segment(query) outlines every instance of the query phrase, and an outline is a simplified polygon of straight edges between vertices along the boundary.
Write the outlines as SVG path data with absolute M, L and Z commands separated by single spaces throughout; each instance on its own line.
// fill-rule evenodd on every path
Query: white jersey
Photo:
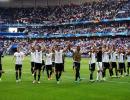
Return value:
M 31 62 L 35 62 L 35 52 L 31 52 Z
M 55 63 L 63 63 L 63 50 L 59 50 L 61 51 L 55 51 Z
M 127 55 L 127 62 L 130 62 L 130 55 Z
M 96 63 L 96 53 L 91 53 L 90 56 L 91 56 L 90 60 L 90 64 L 95 63 Z
M 45 65 L 52 65 L 52 57 L 53 53 L 48 53 L 50 54 L 46 54 L 45 59 Z
M 35 63 L 41 63 L 42 65 L 42 51 L 40 51 L 36 50 L 35 53 Z
M 15 58 L 16 56 L 16 60 L 15 64 L 22 65 L 23 60 L 24 56 L 24 53 L 22 52 L 15 52 L 14 55 Z
M 125 62 L 124 55 L 125 54 L 121 53 L 119 54 L 118 55 L 118 62 L 123 63 Z
M 116 52 L 112 52 L 111 55 L 111 62 L 116 62 L 117 60 L 117 53 Z
M 103 58 L 103 62 L 109 62 L 110 61 L 109 57 L 109 53 L 108 52 L 104 52 L 102 56 Z

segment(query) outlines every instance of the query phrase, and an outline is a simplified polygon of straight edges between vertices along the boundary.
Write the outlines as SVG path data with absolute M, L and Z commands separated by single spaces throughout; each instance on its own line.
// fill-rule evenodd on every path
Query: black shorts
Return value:
M 20 65 L 16 64 L 15 66 L 15 70 L 22 70 L 22 65 Z
M 46 65 L 45 64 L 44 60 L 42 60 L 42 66 Z
M 52 70 L 52 65 L 46 65 L 46 70 Z
M 42 64 L 40 63 L 35 63 L 35 70 L 41 70 L 42 66 Z
M 91 71 L 95 71 L 95 63 L 91 63 L 93 64 L 89 64 L 89 70 Z
M 129 63 L 128 61 L 127 66 L 130 67 L 130 62 Z
M 78 68 L 80 69 L 80 63 L 76 62 L 75 61 L 73 66 L 75 69 Z
M 35 66 L 35 62 L 31 62 L 31 67 L 34 68 Z
M 52 67 L 55 67 L 55 62 L 52 62 Z
M 125 63 L 119 63 L 119 69 L 123 69 L 125 67 Z
M 2 70 L 2 64 L 0 64 L 0 70 Z
M 110 64 L 107 62 L 103 62 L 103 68 L 105 69 L 109 69 L 110 68 Z
M 112 64 L 111 62 L 112 68 L 117 68 L 117 63 L 116 62 L 112 62 Z
M 55 71 L 61 71 L 59 72 L 63 71 L 63 63 L 55 63 Z

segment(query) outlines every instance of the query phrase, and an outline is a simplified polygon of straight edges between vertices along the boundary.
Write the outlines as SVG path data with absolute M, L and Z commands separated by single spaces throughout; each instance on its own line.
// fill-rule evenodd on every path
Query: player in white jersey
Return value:
M 45 56 L 45 64 L 48 78 L 48 80 L 51 80 L 52 79 L 51 74 L 52 76 L 52 56 L 53 54 L 51 50 L 47 50 Z
M 118 61 L 119 67 L 119 71 L 122 77 L 124 77 L 123 74 L 123 70 L 125 66 L 125 55 L 123 49 L 119 48 L 118 55 Z
M 110 76 L 112 76 L 110 65 L 109 61 L 110 62 L 109 56 L 110 54 L 109 48 L 108 50 L 108 47 L 103 47 L 103 56 L 102 54 L 103 60 L 103 80 L 106 80 L 105 76 L 106 78 L 106 69 L 109 69 Z
M 111 57 L 111 63 L 112 71 L 112 75 L 114 75 L 113 70 L 114 67 L 115 69 L 116 77 L 118 77 L 117 64 L 117 53 L 115 48 L 113 47 L 111 50 L 110 59 Z
M 22 65 L 24 57 L 24 53 L 19 51 L 21 50 L 18 48 L 17 47 L 17 52 L 14 53 L 14 55 L 13 60 L 15 58 L 16 59 L 15 64 L 16 78 L 16 82 L 20 82 L 21 81 L 22 71 Z
M 35 48 L 33 46 L 31 49 L 31 72 L 33 76 L 34 74 L 35 62 Z
M 33 83 L 37 82 L 36 81 L 36 77 L 38 73 L 38 83 L 40 83 L 41 70 L 42 66 L 42 53 L 41 46 L 37 45 L 35 51 L 35 64 L 34 75 L 34 79 Z
M 130 63 L 130 49 L 128 49 L 127 56 L 127 75 L 130 75 L 129 73 Z
M 63 70 L 63 54 L 67 49 L 68 48 L 62 49 L 57 45 L 54 51 L 55 55 L 55 66 L 56 80 L 58 85 L 60 82 L 60 78 L 62 74 Z
M 96 62 L 96 54 L 94 48 L 89 52 L 90 59 L 89 64 L 90 76 L 90 81 L 93 82 L 94 81 L 93 78 L 93 74 L 95 70 Z

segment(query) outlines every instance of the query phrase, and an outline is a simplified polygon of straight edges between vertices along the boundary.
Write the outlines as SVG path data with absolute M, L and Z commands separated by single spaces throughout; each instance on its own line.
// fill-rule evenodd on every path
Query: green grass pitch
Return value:
M 130 77 L 118 78 L 120 79 L 114 78 L 112 79 L 108 77 L 106 82 L 95 82 L 93 83 L 89 82 L 89 76 L 88 63 L 88 59 L 82 59 L 81 66 L 81 78 L 83 78 L 83 80 L 78 84 L 74 83 L 74 74 L 72 68 L 72 58 L 66 58 L 65 71 L 66 72 L 62 74 L 62 79 L 61 83 L 57 85 L 55 80 L 55 76 L 53 76 L 53 80 L 48 81 L 47 79 L 46 72 L 42 73 L 41 78 L 41 84 L 32 84 L 33 77 L 32 76 L 30 70 L 30 58 L 28 57 L 26 57 L 23 64 L 23 68 L 22 81 L 21 83 L 17 83 L 15 82 L 15 78 L 14 61 L 12 60 L 12 56 L 5 56 L 3 59 L 3 68 L 5 72 L 3 75 L 2 80 L 0 83 L 0 100 L 130 100 Z

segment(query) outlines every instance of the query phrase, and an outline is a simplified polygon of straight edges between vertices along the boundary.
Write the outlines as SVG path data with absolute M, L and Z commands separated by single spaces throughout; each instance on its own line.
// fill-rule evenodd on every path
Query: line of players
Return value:
M 114 46 L 108 47 L 110 46 L 103 46 L 96 49 L 96 47 L 93 47 L 91 51 L 89 51 L 90 59 L 89 65 L 90 75 L 90 81 L 94 81 L 93 78 L 93 74 L 95 70 L 95 67 L 97 67 L 97 76 L 96 80 L 106 80 L 106 71 L 108 68 L 110 76 L 111 77 L 124 77 L 124 75 L 127 76 L 129 75 L 130 61 L 130 49 L 125 50 L 124 48 L 120 48 L 116 49 Z M 113 70 L 115 69 L 115 76 Z M 127 65 L 127 70 L 126 71 L 126 67 Z M 127 64 L 126 63 L 127 61 Z
M 32 74 L 34 77 L 33 83 L 36 83 L 36 79 L 38 84 L 39 82 L 40 84 L 41 69 L 43 72 L 46 68 L 48 79 L 49 80 L 53 79 L 52 78 L 52 74 L 55 72 L 57 84 L 59 84 L 60 80 L 60 78 L 64 69 L 63 51 L 64 53 L 67 49 L 68 48 L 62 49 L 58 46 L 57 46 L 54 48 L 44 48 L 46 47 L 42 48 L 41 46 L 38 45 L 34 47 L 31 47 L 31 70 Z M 19 48 L 17 48 L 17 52 L 14 53 L 14 58 L 16 58 L 15 68 L 16 72 L 16 82 L 20 82 L 21 80 L 22 66 L 22 62 L 24 58 L 24 54 L 21 52 Z
M 72 50 L 70 45 L 69 45 L 64 49 L 58 46 L 57 46 L 50 48 L 42 48 L 42 47 L 38 45 L 36 46 L 31 48 L 31 70 L 32 74 L 34 77 L 33 83 L 37 83 L 36 82 L 40 83 L 41 70 L 43 70 L 43 72 L 46 68 L 48 79 L 49 80 L 53 79 L 52 78 L 52 74 L 55 73 L 57 84 L 59 84 L 62 73 L 64 69 L 64 60 L 63 53 L 67 51 L 67 50 L 73 53 L 73 68 L 75 72 L 75 82 L 79 82 L 81 80 L 80 77 L 80 67 L 81 57 L 82 53 L 80 49 L 80 46 L 77 46 L 76 50 Z M 111 77 L 114 75 L 113 69 L 115 68 L 115 71 L 116 77 L 120 77 L 121 75 L 123 78 L 123 73 L 124 71 L 125 75 L 129 75 L 130 59 L 130 49 L 127 50 L 127 51 L 122 48 L 119 48 L 117 51 L 114 47 L 114 46 L 110 48 L 111 47 L 105 46 L 100 46 L 99 48 L 93 47 L 92 50 L 86 52 L 90 55 L 89 67 L 90 73 L 90 81 L 94 81 L 93 79 L 93 75 L 96 67 L 97 69 L 97 79 L 95 80 L 105 80 L 106 74 L 106 69 L 109 69 L 109 73 Z M 21 81 L 22 71 L 22 63 L 24 59 L 24 53 L 19 50 L 21 49 L 17 48 L 17 52 L 14 53 L 14 58 L 16 58 L 15 64 L 16 78 L 16 82 L 20 82 Z M 0 80 L 3 72 L 2 69 L 2 64 L 0 63 Z M 127 73 L 126 70 L 125 63 L 126 59 L 127 57 Z M 1 60 L 2 54 L 0 54 L 1 55 L 0 60 L 1 63 Z

